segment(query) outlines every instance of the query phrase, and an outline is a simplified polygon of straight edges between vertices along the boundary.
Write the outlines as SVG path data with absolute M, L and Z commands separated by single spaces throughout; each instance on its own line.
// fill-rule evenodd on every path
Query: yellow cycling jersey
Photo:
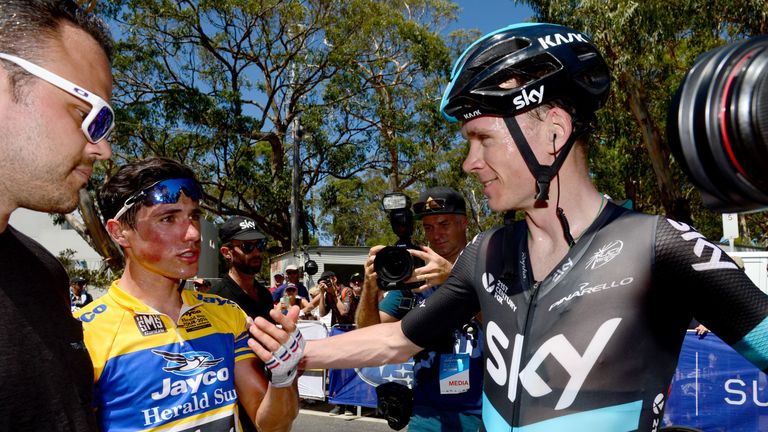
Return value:
M 177 323 L 119 288 L 114 281 L 107 294 L 75 313 L 76 318 L 83 322 L 85 343 L 92 359 L 94 369 L 95 395 L 94 399 L 101 429 L 105 431 L 129 430 L 134 431 L 223 431 L 240 430 L 237 413 L 237 396 L 234 383 L 234 362 L 256 356 L 247 345 L 248 336 L 245 313 L 234 302 L 214 295 L 181 290 L 183 306 Z

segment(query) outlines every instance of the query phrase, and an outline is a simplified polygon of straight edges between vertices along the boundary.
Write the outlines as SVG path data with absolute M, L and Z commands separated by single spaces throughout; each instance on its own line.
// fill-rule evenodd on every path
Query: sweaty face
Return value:
M 4 119 L 0 125 L 0 147 L 4 154 L 0 161 L 0 187 L 3 197 L 0 201 L 0 210 L 21 207 L 42 211 L 68 213 L 77 206 L 78 192 L 87 182 L 96 160 L 110 158 L 112 149 L 106 139 L 94 145 L 88 142 L 80 127 L 91 106 L 87 103 L 34 76 L 25 76 L 18 101 L 13 99 L 4 63 L 0 68 L 0 117 Z M 102 49 L 90 35 L 68 24 L 61 26 L 60 37 L 49 42 L 37 58 L 29 60 L 48 70 L 65 78 L 108 101 L 112 90 L 111 67 Z
M 502 118 L 489 116 L 481 116 L 468 121 L 462 127 L 462 134 L 469 142 L 469 150 L 462 169 L 469 174 L 474 174 L 484 187 L 483 191 L 489 201 L 489 206 L 493 211 L 520 210 L 534 205 L 535 181 L 525 163 Z M 524 134 L 533 148 L 538 134 L 534 133 L 537 121 L 525 113 L 516 117 Z M 552 159 L 545 154 L 537 155 L 537 159 L 543 164 L 550 164 Z
M 466 237 L 467 219 L 465 215 L 451 214 L 440 214 L 438 215 L 423 216 L 422 221 L 422 225 L 427 239 L 431 248 L 442 257 L 453 262 L 466 245 Z
M 189 278 L 197 273 L 200 250 L 200 211 L 198 203 L 183 195 L 176 204 L 160 204 L 148 207 L 141 207 L 137 213 L 135 228 L 131 229 L 122 224 L 123 232 L 128 245 L 125 249 L 127 258 L 135 271 L 145 271 L 173 279 Z

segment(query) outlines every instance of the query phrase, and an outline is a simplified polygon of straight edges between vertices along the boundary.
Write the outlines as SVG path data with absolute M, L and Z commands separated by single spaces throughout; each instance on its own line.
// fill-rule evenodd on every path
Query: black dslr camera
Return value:
M 374 268 L 378 276 L 378 285 L 383 290 L 397 290 L 410 289 L 419 287 L 421 283 L 404 283 L 410 277 L 414 269 L 424 265 L 423 260 L 411 256 L 407 249 L 420 250 L 411 240 L 414 228 L 414 219 L 410 199 L 403 193 L 391 193 L 384 196 L 382 200 L 383 207 L 389 214 L 390 223 L 394 233 L 398 236 L 398 240 L 394 246 L 388 246 L 380 250 L 376 255 L 374 262 Z
M 768 208 L 768 108 L 768 36 L 758 36 L 714 49 L 701 55 L 687 74 L 677 92 L 670 108 L 667 130 L 672 152 L 684 171 L 699 190 L 705 205 L 710 209 L 721 212 L 749 212 Z

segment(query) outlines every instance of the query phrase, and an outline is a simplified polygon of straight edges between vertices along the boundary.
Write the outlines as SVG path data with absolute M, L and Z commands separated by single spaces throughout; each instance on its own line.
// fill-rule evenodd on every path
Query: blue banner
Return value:
M 329 369 L 329 380 L 328 384 L 329 396 L 329 403 L 362 406 L 373 408 L 377 407 L 376 386 L 385 382 L 398 382 L 410 387 L 413 381 L 412 362 L 387 365 L 382 366 L 357 369 Z M 330 337 L 348 331 L 347 329 L 333 327 L 330 332 Z
M 690 330 L 685 338 L 664 416 L 664 426 L 673 425 L 694 427 L 707 432 L 713 431 L 744 432 L 768 431 L 768 380 L 764 374 L 716 336 L 711 333 L 701 338 Z

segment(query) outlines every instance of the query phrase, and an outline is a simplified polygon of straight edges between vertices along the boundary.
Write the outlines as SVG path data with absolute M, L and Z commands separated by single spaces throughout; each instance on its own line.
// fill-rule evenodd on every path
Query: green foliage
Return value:
M 348 213 L 340 213 L 338 222 L 323 198 L 350 187 L 371 192 L 370 203 L 377 200 L 383 189 L 402 190 L 429 177 L 451 163 L 442 150 L 456 147 L 455 130 L 439 118 L 436 105 L 446 81 L 455 47 L 444 41 L 439 32 L 456 16 L 457 6 L 445 0 L 419 0 L 406 3 L 388 0 L 353 0 L 344 2 L 321 0 L 115 0 L 105 7 L 120 38 L 114 63 L 117 125 L 113 141 L 116 163 L 150 155 L 171 156 L 193 167 L 200 176 L 206 194 L 203 205 L 213 218 L 236 214 L 248 215 L 286 251 L 290 246 L 290 209 L 292 157 L 295 142 L 299 149 L 302 204 L 299 210 L 305 244 L 312 243 L 319 227 L 347 226 L 329 231 L 341 244 L 362 244 L 384 230 L 374 227 L 376 219 L 364 219 L 365 226 L 354 226 Z M 355 178 L 366 178 L 364 187 L 355 183 Z M 361 230 L 358 236 L 350 236 L 351 229 Z

